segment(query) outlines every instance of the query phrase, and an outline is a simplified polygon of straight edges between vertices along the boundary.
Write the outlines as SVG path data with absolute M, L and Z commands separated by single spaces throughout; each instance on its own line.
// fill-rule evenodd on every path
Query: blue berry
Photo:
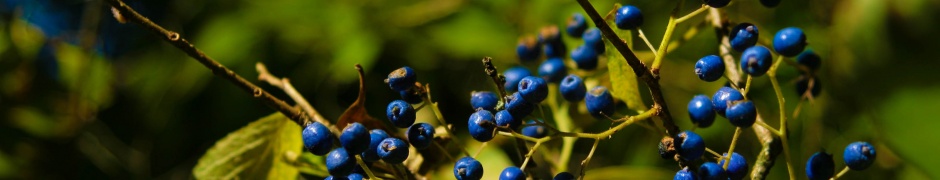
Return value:
M 753 24 L 749 23 L 741 23 L 734 27 L 731 31 L 729 36 L 730 40 L 730 44 L 733 49 L 740 52 L 752 46 L 753 46 L 757 43 L 758 39 L 759 32 L 757 27 Z
M 544 52 L 547 57 L 562 57 L 565 55 L 566 47 L 564 43 L 561 38 L 560 32 L 558 27 L 553 25 L 554 26 L 548 26 L 542 28 L 538 37 L 539 42 L 543 45 Z
M 563 79 L 567 73 L 567 69 L 561 57 L 554 57 L 548 59 L 541 64 L 538 71 L 539 76 L 545 80 L 549 82 L 553 82 L 557 83 Z
M 734 125 L 738 127 L 746 128 L 750 127 L 755 123 L 757 114 L 756 109 L 752 101 L 746 101 L 734 102 L 727 108 L 726 113 L 727 119 Z
M 329 176 L 324 179 L 325 180 L 348 180 L 348 178 L 347 177 L 337 176 L 336 177 L 332 176 Z
M 412 106 L 412 105 L 402 100 L 395 100 L 388 104 L 386 111 L 387 118 L 392 122 L 392 124 L 399 128 L 406 128 L 410 126 L 415 123 L 416 117 L 416 110 Z
M 806 43 L 806 36 L 800 28 L 792 27 L 787 27 L 777 32 L 774 38 L 773 43 L 773 47 L 776 52 L 784 56 L 788 57 L 792 57 L 797 55 L 803 51 L 805 47 Z
M 697 177 L 693 172 L 688 169 L 688 167 L 686 167 L 681 170 L 677 172 L 673 179 L 674 180 L 696 180 L 697 178 Z
M 370 142 L 367 150 L 361 153 L 361 158 L 366 162 L 372 162 L 380 160 L 380 158 L 377 153 L 377 149 L 380 145 L 381 141 L 389 137 L 390 137 L 384 130 L 380 129 L 374 129 L 370 131 Z
M 734 89 L 730 87 L 721 87 L 712 97 L 712 104 L 715 111 L 719 115 L 724 117 L 727 108 L 731 102 L 742 100 L 744 99 L 743 95 L 739 91 Z
M 699 177 L 703 180 L 725 180 L 727 179 L 727 175 L 725 171 L 721 166 L 716 163 L 712 162 L 704 162 L 699 168 L 698 173 Z
M 688 111 L 691 121 L 699 127 L 705 128 L 711 126 L 715 119 L 715 113 L 713 109 L 711 100 L 705 95 L 701 94 L 694 96 L 688 105 Z
M 363 180 L 364 178 L 365 177 L 361 174 L 357 173 L 351 173 L 353 174 L 349 174 L 346 178 L 349 180 Z
M 771 8 L 776 7 L 782 1 L 780 0 L 760 0 L 760 3 L 766 7 Z
M 417 104 L 422 102 L 423 101 L 422 97 L 424 95 L 418 92 L 414 89 L 410 89 L 402 91 L 398 91 L 400 96 L 404 101 L 409 103 L 412 104 Z
M 532 113 L 537 105 L 532 103 L 526 102 L 521 93 L 517 92 L 511 95 L 508 99 L 508 103 L 506 103 L 506 109 L 510 112 L 512 116 L 518 119 L 522 119 Z
M 494 137 L 494 133 L 496 125 L 493 114 L 488 111 L 477 111 L 471 115 L 468 121 L 468 128 L 471 136 L 478 141 L 483 142 L 491 141 Z
M 810 83 L 810 78 L 801 78 L 797 83 L 796 88 L 798 95 L 802 95 L 809 89 Z M 812 83 L 811 95 L 814 97 L 818 96 L 821 92 L 821 88 L 822 84 L 817 77 L 812 77 L 813 82 Z
M 805 169 L 807 175 L 810 180 L 827 180 L 833 177 L 834 173 L 835 167 L 832 155 L 824 152 L 817 152 L 808 159 Z
M 463 157 L 456 162 L 453 171 L 454 175 L 457 180 L 477 180 L 481 179 L 484 172 L 484 170 L 481 163 L 475 159 L 471 157 Z
M 509 111 L 510 110 L 500 110 L 502 111 L 498 111 L 495 115 L 495 119 L 497 126 L 503 127 L 507 127 L 514 130 L 518 128 L 521 125 L 521 121 L 522 122 L 520 118 L 514 118 Z
M 732 0 L 704 0 L 704 3 L 711 7 L 717 8 L 721 8 L 727 6 L 730 2 Z
M 505 76 L 505 81 L 506 81 L 504 85 L 506 91 L 516 91 L 518 86 L 519 81 L 520 81 L 525 77 L 530 76 L 532 75 L 530 71 L 524 67 L 520 66 L 516 66 L 508 69 L 503 72 L 503 76 Z
M 391 137 L 385 139 L 381 142 L 377 148 L 377 153 L 381 159 L 387 163 L 392 164 L 397 164 L 401 163 L 408 158 L 409 154 L 409 149 L 408 144 L 404 141 L 400 139 Z
M 605 52 L 605 47 L 602 34 L 600 30 L 596 27 L 592 27 L 583 33 L 582 37 L 584 41 L 584 45 L 589 49 L 593 49 L 596 53 L 594 54 L 601 54 Z
M 516 49 L 518 57 L 521 61 L 526 62 L 536 61 L 541 53 L 541 46 L 538 42 L 536 38 L 531 36 L 519 38 L 519 42 Z
M 758 45 L 748 48 L 742 53 L 740 61 L 740 65 L 745 71 L 747 73 L 753 76 L 761 76 L 765 74 L 769 69 L 773 62 L 772 57 L 770 51 L 766 47 Z
M 818 69 L 821 63 L 821 59 L 819 55 L 814 52 L 814 51 L 810 49 L 804 51 L 797 56 L 796 61 L 800 64 L 806 67 L 810 70 L 813 71 Z
M 489 91 L 476 91 L 471 94 L 471 98 L 470 102 L 473 109 L 477 110 L 484 109 L 482 110 L 494 111 L 498 103 L 499 99 L 497 94 Z
M 848 145 L 845 149 L 843 155 L 843 159 L 845 163 L 850 169 L 855 170 L 863 170 L 868 168 L 874 161 L 876 157 L 876 152 L 874 147 L 870 143 L 866 142 L 858 141 L 860 142 L 854 142 Z
M 568 20 L 567 22 L 566 31 L 569 36 L 576 38 L 580 38 L 587 29 L 588 28 L 587 23 L 585 18 L 582 14 L 578 13 L 574 13 Z
M 692 131 L 686 130 L 677 135 L 679 137 L 675 139 L 674 145 L 676 145 L 678 154 L 687 161 L 692 161 L 699 158 L 704 154 L 705 150 L 705 143 L 702 137 Z
M 547 82 L 543 79 L 538 77 L 533 76 L 529 76 L 523 78 L 518 85 L 518 93 L 520 93 L 525 101 L 529 103 L 537 104 L 547 98 L 548 92 Z
M 355 158 L 348 155 L 348 151 L 343 148 L 336 148 L 329 152 L 325 160 L 326 162 L 327 169 L 330 175 L 337 176 L 345 176 L 351 173 L 354 168 L 357 164 Z
M 560 172 L 554 176 L 553 180 L 574 180 L 577 178 L 574 175 L 568 172 Z
M 621 8 L 615 12 L 615 22 L 616 26 L 620 29 L 627 30 L 632 30 L 637 28 L 643 24 L 643 15 L 639 8 L 631 5 L 621 6 Z
M 598 64 L 598 55 L 595 49 L 587 45 L 581 45 L 572 50 L 571 55 L 572 60 L 575 61 L 576 65 L 578 69 L 589 70 L 593 70 L 597 68 Z
M 561 82 L 559 88 L 562 95 L 566 100 L 570 102 L 575 102 L 580 101 L 585 98 L 586 92 L 586 87 L 582 79 L 576 75 L 572 74 L 568 74 Z
M 698 77 L 700 79 L 707 82 L 712 82 L 717 80 L 721 78 L 725 70 L 725 66 L 723 60 L 719 56 L 713 55 L 710 55 L 703 57 L 696 62 L 695 67 L 695 73 Z
M 548 130 L 544 127 L 542 125 L 538 125 L 535 121 L 530 120 L 527 124 L 529 125 L 524 127 L 521 129 L 523 135 L 535 138 L 542 138 L 548 135 Z
M 411 68 L 407 66 L 402 67 L 390 73 L 385 81 L 388 83 L 391 89 L 397 91 L 403 91 L 409 88 L 414 86 L 417 79 L 415 71 Z
M 434 137 L 435 131 L 434 127 L 427 123 L 416 123 L 407 129 L 407 138 L 411 145 L 418 149 L 423 149 L 429 147 L 433 141 Z
M 348 125 L 343 129 L 339 139 L 343 147 L 348 151 L 353 154 L 358 154 L 363 152 L 369 148 L 368 145 L 370 141 L 370 136 L 368 131 L 366 127 L 358 122 L 353 123 Z
M 506 168 L 500 173 L 499 180 L 525 180 L 526 176 L 524 172 L 519 168 L 514 166 L 511 166 Z
M 334 136 L 327 127 L 322 124 L 318 122 L 314 122 L 309 124 L 303 129 L 302 133 L 302 137 L 304 144 L 305 149 L 316 155 L 324 155 L 328 153 L 332 147 L 333 143 Z
M 747 175 L 748 171 L 748 165 L 746 159 L 741 155 L 734 151 L 731 156 L 730 165 L 729 163 L 726 172 L 729 179 L 734 180 L 738 180 L 742 179 Z M 723 158 L 719 163 L 720 166 L 724 166 L 725 161 Z M 721 156 L 727 156 L 727 153 L 725 153 Z
M 613 115 L 614 111 L 614 105 L 613 98 L 606 87 L 602 86 L 597 86 L 592 89 L 587 95 L 585 101 L 587 109 L 590 114 L 596 118 L 600 118 L 609 117 Z

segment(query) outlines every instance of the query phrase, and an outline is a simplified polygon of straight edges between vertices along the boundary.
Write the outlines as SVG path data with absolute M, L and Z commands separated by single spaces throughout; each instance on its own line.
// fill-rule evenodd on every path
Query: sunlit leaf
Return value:
M 876 120 L 875 128 L 881 129 L 882 138 L 884 142 L 877 142 L 880 140 L 873 140 L 873 144 L 885 143 L 899 156 L 910 163 L 922 168 L 926 168 L 940 166 L 940 156 L 924 155 L 935 153 L 931 148 L 927 148 L 938 142 L 935 138 L 930 138 L 924 133 L 936 131 L 936 127 L 940 127 L 940 123 L 927 114 L 936 114 L 936 107 L 940 107 L 940 89 L 936 88 L 928 89 L 909 89 L 901 90 L 887 100 L 880 109 L 878 115 L 881 115 Z M 895 161 L 888 156 L 882 155 L 883 150 L 878 149 L 879 155 L 875 164 L 876 167 L 881 161 Z M 940 176 L 940 171 L 933 171 L 927 170 L 926 173 L 935 178 Z
M 325 165 L 325 161 L 323 156 L 317 156 L 311 153 L 303 153 L 297 160 L 293 165 L 298 169 L 300 173 L 308 174 L 310 175 L 323 177 L 330 176 L 327 170 Z
M 290 163 L 303 153 L 301 137 L 301 128 L 280 113 L 276 113 L 260 119 L 228 135 L 220 140 L 201 157 L 193 170 L 194 176 L 198 179 L 295 179 L 298 174 L 298 169 Z
M 608 62 L 609 74 L 612 87 L 611 89 L 611 93 L 615 98 L 625 101 L 629 109 L 636 110 L 645 110 L 646 108 L 639 93 L 638 86 L 637 77 L 633 70 L 626 61 L 625 58 L 614 49 L 612 45 L 608 45 Z M 629 34 L 621 34 L 620 37 L 630 37 Z

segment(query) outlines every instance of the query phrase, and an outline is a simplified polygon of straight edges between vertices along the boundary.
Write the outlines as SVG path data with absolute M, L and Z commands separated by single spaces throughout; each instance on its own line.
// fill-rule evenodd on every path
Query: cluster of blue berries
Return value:
M 851 143 L 846 147 L 843 153 L 843 160 L 848 169 L 855 170 L 862 170 L 866 169 L 872 165 L 876 157 L 876 150 L 870 143 L 860 141 Z M 814 180 L 830 179 L 834 176 L 835 170 L 835 165 L 831 154 L 821 151 L 812 155 L 807 161 L 805 169 L 808 178 Z

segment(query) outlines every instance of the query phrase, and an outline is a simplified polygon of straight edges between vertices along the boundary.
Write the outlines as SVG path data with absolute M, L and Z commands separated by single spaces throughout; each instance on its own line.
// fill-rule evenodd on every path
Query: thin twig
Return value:
M 312 117 L 313 120 L 322 124 L 328 127 L 332 127 L 331 123 L 320 115 L 316 109 L 293 87 L 288 78 L 279 78 L 275 76 L 269 72 L 264 64 L 260 62 L 256 62 L 256 69 L 259 74 L 258 79 L 281 89 L 290 97 L 306 112 L 309 117 Z
M 254 98 L 261 100 L 267 105 L 279 111 L 299 125 L 304 126 L 311 118 L 303 113 L 299 109 L 295 108 L 245 79 L 223 65 L 209 57 L 190 43 L 178 33 L 163 28 L 137 12 L 120 0 L 105 0 L 120 13 L 120 17 L 127 21 L 136 23 L 153 32 L 159 34 L 162 39 L 173 45 L 211 70 L 216 75 L 224 78 L 233 83 L 241 89 L 252 94 Z

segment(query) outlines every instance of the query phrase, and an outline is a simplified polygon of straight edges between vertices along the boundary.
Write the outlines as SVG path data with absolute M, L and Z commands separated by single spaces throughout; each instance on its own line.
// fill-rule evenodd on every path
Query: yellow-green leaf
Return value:
M 280 113 L 275 113 L 251 123 L 221 139 L 202 156 L 193 170 L 194 176 L 199 179 L 295 179 L 298 174 L 298 169 L 292 164 L 302 152 L 301 128 Z
M 608 58 L 608 64 L 611 86 L 611 95 L 625 102 L 629 109 L 640 111 L 642 110 L 646 110 L 646 106 L 644 105 L 638 90 L 637 77 L 633 70 L 625 60 L 625 58 L 614 49 L 612 45 L 608 45 L 609 49 L 607 50 Z M 620 33 L 619 37 L 630 38 L 629 34 Z

